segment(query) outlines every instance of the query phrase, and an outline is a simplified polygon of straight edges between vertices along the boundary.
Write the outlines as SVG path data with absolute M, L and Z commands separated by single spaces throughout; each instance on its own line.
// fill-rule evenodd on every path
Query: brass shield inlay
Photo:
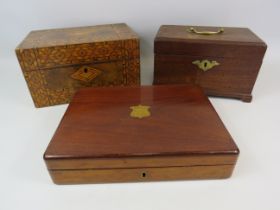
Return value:
M 131 114 L 130 112 L 130 116 L 134 118 L 138 118 L 141 119 L 145 117 L 149 117 L 151 114 L 149 110 L 150 106 L 142 105 L 141 104 L 136 106 L 131 106 L 130 109 L 132 109 Z
M 78 80 L 85 82 L 89 82 L 91 81 L 101 74 L 103 72 L 100 70 L 92 67 L 84 66 L 82 67 L 80 67 L 76 72 L 71 75 L 72 78 Z

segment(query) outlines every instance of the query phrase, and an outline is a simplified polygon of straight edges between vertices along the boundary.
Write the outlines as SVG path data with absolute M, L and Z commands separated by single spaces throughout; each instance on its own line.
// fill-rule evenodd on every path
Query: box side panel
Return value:
M 123 42 L 124 48 L 123 46 L 124 51 L 123 54 L 125 58 L 123 61 L 124 71 L 125 76 L 126 74 L 127 79 L 126 84 L 130 86 L 136 85 L 140 85 L 140 43 L 139 39 L 131 39 L 130 40 L 126 40 Z
M 43 72 L 39 71 L 26 71 L 22 73 L 24 74 L 24 76 L 34 103 L 35 107 L 39 108 L 40 107 L 48 106 L 50 105 L 49 94 L 47 89 L 45 86 L 47 82 Z
M 37 64 L 36 56 L 33 49 L 24 49 L 17 48 L 15 51 L 24 76 L 26 82 L 28 87 L 33 101 L 35 105 L 35 107 L 39 107 L 44 106 L 49 104 L 48 98 L 46 90 L 44 86 L 46 84 L 46 80 L 44 79 L 44 75 L 41 74 L 41 72 L 37 71 L 38 67 L 38 62 Z
M 135 59 L 125 60 L 123 60 L 123 67 L 125 70 L 124 74 L 126 75 L 126 82 L 123 84 L 126 86 L 136 86 L 140 85 L 140 59 L 136 58 Z
M 139 39 L 127 39 L 129 40 L 124 40 L 123 43 L 123 55 L 125 59 L 139 59 L 140 57 L 140 43 Z
M 152 168 L 119 169 L 80 170 L 53 170 L 49 171 L 54 183 L 59 184 L 75 184 L 98 183 L 121 182 L 136 182 L 153 181 L 176 180 L 208 179 L 218 179 L 227 178 L 231 176 L 234 166 L 235 165 L 218 165 L 214 166 L 200 166 L 178 167 Z
M 34 49 L 24 49 L 16 48 L 15 52 L 16 52 L 17 57 L 21 67 L 22 71 L 30 71 L 37 70 L 38 68 L 38 63 L 36 57 L 36 53 L 35 55 Z

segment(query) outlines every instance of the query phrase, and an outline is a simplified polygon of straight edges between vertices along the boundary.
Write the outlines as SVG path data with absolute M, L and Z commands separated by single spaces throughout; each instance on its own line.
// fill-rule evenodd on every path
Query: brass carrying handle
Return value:
M 212 35 L 219 34 L 224 32 L 224 28 L 221 28 L 217 31 L 197 31 L 195 28 L 191 27 L 190 29 L 189 27 L 189 32 L 202 35 Z

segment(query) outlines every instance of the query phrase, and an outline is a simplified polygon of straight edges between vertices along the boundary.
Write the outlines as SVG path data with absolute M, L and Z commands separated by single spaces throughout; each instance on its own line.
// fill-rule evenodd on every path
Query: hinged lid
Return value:
M 238 149 L 225 127 L 207 98 L 200 88 L 186 85 L 126 87 L 102 88 L 89 88 L 80 90 L 74 97 L 67 110 L 44 155 L 49 169 L 98 168 L 112 168 L 172 166 L 178 166 L 220 164 L 234 164 L 238 153 Z
M 83 27 L 58 29 L 42 30 L 30 32 L 20 45 L 17 47 L 16 51 L 22 62 L 22 66 L 25 71 L 50 68 L 59 66 L 63 66 L 87 63 L 109 61 L 114 60 L 127 59 L 139 57 L 139 40 L 137 34 L 130 29 L 126 24 L 122 23 L 118 24 L 113 24 Z
M 154 52 L 157 54 L 168 54 L 179 55 L 186 54 L 194 56 L 206 56 L 229 57 L 240 57 L 263 56 L 266 49 L 266 44 L 250 30 L 247 28 L 241 28 L 223 27 L 221 31 L 221 27 L 190 26 L 168 25 L 164 25 L 160 27 L 160 28 L 156 36 L 155 41 Z

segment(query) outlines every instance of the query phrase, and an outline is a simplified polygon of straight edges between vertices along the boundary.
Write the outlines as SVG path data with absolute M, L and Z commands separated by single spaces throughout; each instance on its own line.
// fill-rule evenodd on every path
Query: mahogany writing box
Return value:
M 140 84 L 139 43 L 139 38 L 125 23 L 120 24 L 113 24 L 73 28 L 32 31 L 15 50 L 35 105 L 37 107 L 41 107 L 71 102 L 70 101 L 72 97 L 77 90 L 84 87 L 97 86 L 127 86 Z
M 213 179 L 226 178 L 230 176 L 237 160 L 239 150 L 209 101 L 200 88 L 186 85 L 175 85 L 167 86 L 126 87 L 102 88 L 86 88 L 81 90 L 75 95 L 44 154 L 44 159 L 54 183 L 61 184 L 97 183 L 114 182 L 156 181 L 165 180 L 206 179 Z
M 154 66 L 154 84 L 168 84 L 185 83 L 196 84 L 202 87 L 207 95 L 237 98 L 249 103 L 252 98 L 252 91 L 267 47 L 265 43 L 250 30 L 247 28 L 236 28 L 226 27 L 222 28 L 214 27 L 197 27 L 173 25 L 164 25 L 160 27 L 154 42 L 155 63 Z

